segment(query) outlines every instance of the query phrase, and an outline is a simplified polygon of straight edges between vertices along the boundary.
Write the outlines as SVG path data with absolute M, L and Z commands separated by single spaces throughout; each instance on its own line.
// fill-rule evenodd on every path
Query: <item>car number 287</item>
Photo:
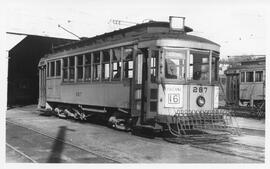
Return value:
M 198 93 L 196 92 L 202 93 L 206 93 L 207 91 L 207 87 L 193 87 L 193 93 Z

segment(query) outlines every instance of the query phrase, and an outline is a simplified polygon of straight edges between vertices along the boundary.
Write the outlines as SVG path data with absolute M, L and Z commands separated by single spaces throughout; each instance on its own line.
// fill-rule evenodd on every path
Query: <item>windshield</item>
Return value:
M 189 79 L 193 80 L 204 81 L 208 81 L 209 83 L 210 77 L 210 71 L 209 66 L 210 66 L 209 62 L 210 56 L 210 52 L 196 51 L 190 51 L 190 75 Z M 212 53 L 211 70 L 211 75 L 212 81 L 217 81 L 218 75 L 218 54 L 214 53 Z
M 170 79 L 184 79 L 185 77 L 185 67 L 186 51 L 180 50 L 176 50 L 170 49 L 172 50 L 166 50 L 165 53 L 165 78 Z
M 209 52 L 191 51 L 190 52 L 190 71 L 191 79 L 193 80 L 208 81 L 209 79 Z

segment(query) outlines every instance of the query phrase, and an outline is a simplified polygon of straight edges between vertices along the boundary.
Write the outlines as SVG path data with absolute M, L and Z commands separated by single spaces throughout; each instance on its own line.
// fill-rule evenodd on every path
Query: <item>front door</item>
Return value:
M 157 77 L 158 79 L 157 72 L 157 67 L 159 51 L 157 50 L 144 48 L 144 49 L 139 50 L 135 56 L 134 61 L 134 70 L 133 87 L 132 91 L 133 89 L 132 104 L 132 116 L 134 117 L 138 117 L 139 119 L 140 124 L 146 124 L 157 115 L 157 100 L 158 92 Z

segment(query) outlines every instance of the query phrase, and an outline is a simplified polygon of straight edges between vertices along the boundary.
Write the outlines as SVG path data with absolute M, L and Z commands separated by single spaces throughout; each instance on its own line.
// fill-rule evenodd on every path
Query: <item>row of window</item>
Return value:
M 209 62 L 210 54 L 209 52 L 191 51 L 190 50 L 189 61 L 189 71 L 190 73 L 187 78 L 193 80 L 208 81 L 210 77 Z M 180 79 L 184 80 L 186 78 L 185 71 L 185 67 L 186 51 L 168 50 L 165 54 L 166 57 L 165 62 L 165 77 L 168 79 Z M 216 53 L 212 53 L 212 68 L 211 73 L 212 81 L 217 81 L 218 75 L 218 56 Z
M 88 81 L 92 80 L 94 81 L 105 80 L 105 81 L 110 79 L 116 81 L 121 79 L 121 71 L 123 71 L 123 78 L 132 78 L 133 74 L 133 46 L 126 46 L 128 47 L 110 49 L 106 50 L 93 52 L 79 55 L 75 56 L 70 56 L 62 59 L 63 82 L 74 82 L 76 77 L 76 81 Z M 50 61 L 47 65 L 47 77 L 54 77 L 61 76 L 61 60 L 54 61 Z M 123 53 L 122 58 L 121 53 Z
M 241 82 L 262 82 L 263 80 L 263 71 L 251 71 L 247 72 L 241 72 Z M 255 73 L 255 77 L 254 75 Z

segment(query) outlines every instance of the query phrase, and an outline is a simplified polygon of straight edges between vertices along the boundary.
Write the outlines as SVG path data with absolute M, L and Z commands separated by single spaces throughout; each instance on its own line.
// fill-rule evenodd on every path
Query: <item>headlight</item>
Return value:
M 196 101 L 197 105 L 200 107 L 204 106 L 205 102 L 205 98 L 202 96 L 198 96 L 197 100 Z

